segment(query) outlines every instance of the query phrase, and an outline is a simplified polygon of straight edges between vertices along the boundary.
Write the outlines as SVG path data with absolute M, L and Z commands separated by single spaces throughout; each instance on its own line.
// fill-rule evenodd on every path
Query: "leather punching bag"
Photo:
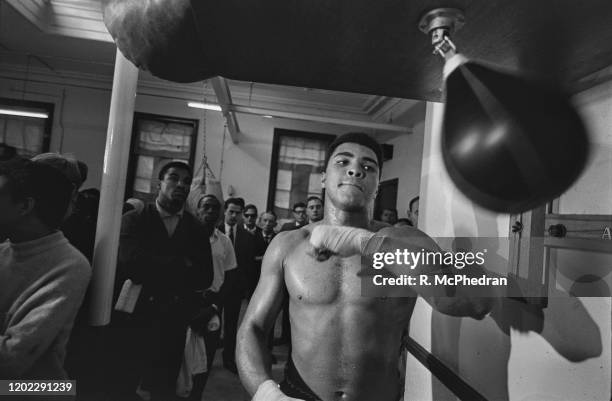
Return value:
M 445 67 L 446 87 L 446 103 L 442 139 L 442 154 L 449 175 L 460 190 L 475 203 L 492 211 L 504 213 L 520 213 L 534 208 L 561 195 L 578 178 L 586 164 L 588 153 L 588 140 L 584 124 L 566 95 L 557 90 L 536 82 L 501 72 L 468 60 L 458 54 L 448 60 Z

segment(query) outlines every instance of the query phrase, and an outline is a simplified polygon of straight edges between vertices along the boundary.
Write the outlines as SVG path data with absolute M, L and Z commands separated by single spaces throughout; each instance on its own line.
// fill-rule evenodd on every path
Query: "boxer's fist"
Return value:
M 252 399 L 252 401 L 305 401 L 303 400 L 294 398 L 286 396 L 279 388 L 277 384 L 272 380 L 267 380 L 261 384 Z
M 367 230 L 353 227 L 325 225 L 318 225 L 313 228 L 310 237 L 310 243 L 314 248 L 316 252 L 321 253 L 330 252 L 339 256 L 346 257 L 362 253 L 365 245 L 372 237 L 375 234 Z

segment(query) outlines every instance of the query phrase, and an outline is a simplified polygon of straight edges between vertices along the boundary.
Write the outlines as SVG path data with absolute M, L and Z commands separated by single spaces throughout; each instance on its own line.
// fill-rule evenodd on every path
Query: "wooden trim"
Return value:
M 408 352 L 414 356 L 420 362 L 438 379 L 461 400 L 472 401 L 487 401 L 487 399 L 457 374 L 436 357 L 425 349 L 412 338 L 408 336 L 405 346 Z

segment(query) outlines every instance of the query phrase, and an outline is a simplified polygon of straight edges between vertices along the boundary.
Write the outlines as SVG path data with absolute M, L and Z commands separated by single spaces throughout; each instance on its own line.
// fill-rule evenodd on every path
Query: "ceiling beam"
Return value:
M 404 133 L 412 133 L 411 128 L 404 126 L 365 120 L 343 118 L 328 116 L 283 111 L 253 107 L 231 105 L 229 109 L 234 112 L 239 113 L 290 119 L 332 124 L 385 131 Z
M 238 144 L 238 138 L 240 131 L 236 115 L 233 109 L 234 105 L 232 103 L 231 93 L 226 79 L 222 77 L 214 77 L 209 80 L 213 88 L 216 95 L 223 114 L 226 120 L 226 122 L 231 139 L 234 144 Z

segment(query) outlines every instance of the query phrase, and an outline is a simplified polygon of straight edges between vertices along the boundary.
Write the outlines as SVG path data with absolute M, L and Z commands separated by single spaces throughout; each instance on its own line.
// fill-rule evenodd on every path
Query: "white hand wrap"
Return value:
M 315 226 L 311 232 L 310 243 L 318 251 L 327 250 L 344 257 L 359 254 L 365 254 L 374 246 L 379 246 L 382 242 L 383 237 L 378 237 L 373 233 L 364 229 L 352 227 L 324 225 Z
M 286 397 L 279 388 L 278 384 L 272 380 L 267 380 L 261 383 L 253 397 L 251 401 L 273 401 L 286 399 Z

